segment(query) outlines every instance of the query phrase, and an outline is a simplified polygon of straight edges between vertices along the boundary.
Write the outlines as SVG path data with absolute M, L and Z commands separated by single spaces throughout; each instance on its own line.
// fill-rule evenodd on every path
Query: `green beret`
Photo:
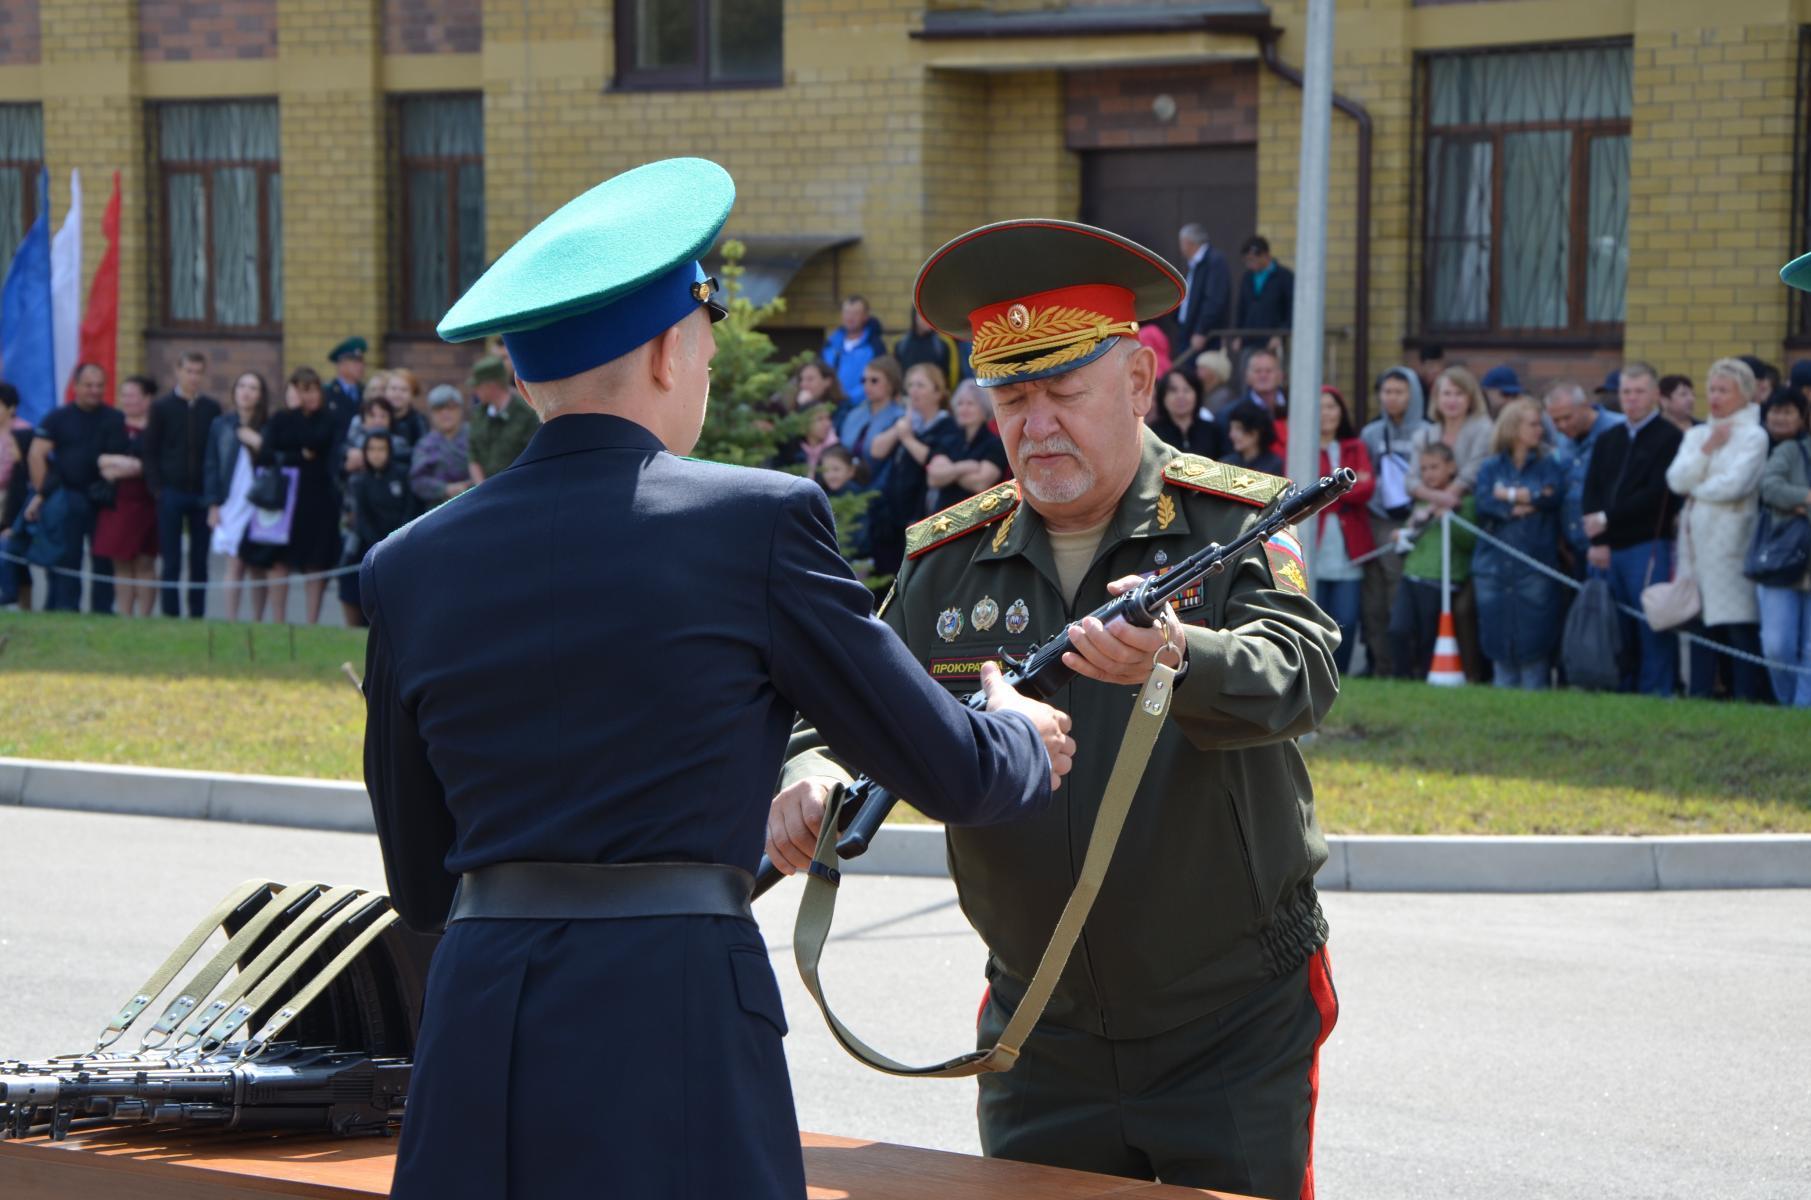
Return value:
M 362 357 L 368 350 L 368 343 L 364 337 L 353 336 L 347 338 L 333 348 L 328 355 L 329 361 L 338 362 L 341 358 L 355 354 Z
M 503 334 L 518 376 L 531 382 L 568 377 L 615 359 L 660 334 L 703 306 L 716 315 L 723 311 L 710 300 L 715 287 L 696 262 L 714 243 L 732 207 L 736 191 L 729 175 L 717 164 L 698 158 L 678 158 L 647 164 L 600 183 L 554 212 L 503 254 L 451 308 L 437 327 L 441 338 L 456 342 Z

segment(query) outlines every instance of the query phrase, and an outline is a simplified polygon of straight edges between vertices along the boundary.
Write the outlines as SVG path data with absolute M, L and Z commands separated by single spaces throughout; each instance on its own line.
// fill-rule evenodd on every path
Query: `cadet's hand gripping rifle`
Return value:
M 1092 612 L 1104 626 L 1119 617 L 1136 626 L 1153 627 L 1170 600 L 1197 583 L 1223 571 L 1233 561 L 1287 527 L 1316 515 L 1357 483 L 1356 472 L 1342 467 L 1305 488 L 1292 490 L 1265 515 L 1226 545 L 1212 544 L 1187 557 L 1160 576 L 1151 577 Z M 899 798 L 869 777 L 861 777 L 847 787 L 839 821 L 844 832 L 836 847 L 843 860 L 863 854 Z M 1021 660 L 1006 659 L 1005 681 L 1019 691 L 1047 701 L 1077 674 L 1061 660 L 1072 647 L 1066 631 L 1027 652 Z M 757 872 L 753 895 L 758 897 L 785 877 L 764 855 Z M 986 693 L 977 690 L 964 701 L 971 709 L 985 709 Z

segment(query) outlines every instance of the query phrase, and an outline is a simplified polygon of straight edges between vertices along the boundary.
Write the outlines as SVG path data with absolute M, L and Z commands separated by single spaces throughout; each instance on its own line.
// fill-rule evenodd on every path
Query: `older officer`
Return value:
M 1286 535 L 1180 598 L 1166 635 L 1187 646 L 1184 674 L 1092 915 L 1047 1011 L 1011 1072 L 980 1076 L 980 1140 L 991 1155 L 1271 1197 L 1309 1195 L 1317 1052 L 1336 1015 L 1313 876 L 1327 856 L 1296 736 L 1313 729 L 1336 697 L 1336 628 L 1309 599 L 1296 543 Z M 1052 221 L 1013 221 L 972 231 L 936 252 L 917 281 L 917 307 L 938 330 L 973 339 L 976 377 L 991 393 L 1017 483 L 1002 484 L 914 526 L 886 618 L 932 677 L 964 691 L 1001 649 L 1016 654 L 1070 626 L 1080 678 L 1052 699 L 1075 717 L 1080 748 L 1069 784 L 1048 812 L 1009 828 L 949 831 L 949 855 L 964 910 L 990 948 L 979 1044 L 991 1047 L 1020 999 L 1073 885 L 1135 693 L 1166 633 L 1078 619 L 1121 588 L 1211 542 L 1228 542 L 1287 486 L 1283 480 L 1173 451 L 1143 425 L 1153 393 L 1154 355 L 1129 335 L 1178 303 L 1181 281 L 1154 253 L 1099 229 Z M 770 854 L 801 866 L 828 783 L 845 778 L 837 733 L 800 727 L 770 822 Z
M 682 459 L 701 431 L 712 353 L 712 287 L 694 260 L 712 244 L 733 203 L 733 183 L 715 163 L 681 159 L 648 165 L 603 183 L 556 212 L 505 254 L 441 322 L 452 341 L 504 333 L 523 392 L 545 421 L 515 464 L 389 537 L 364 559 L 360 591 L 369 620 L 366 773 L 394 902 L 411 927 L 449 926 L 432 967 L 394 1190 L 397 1197 L 803 1197 L 802 1162 L 781 1043 L 786 1019 L 748 899 L 770 792 L 796 710 L 810 714 L 867 769 L 953 821 L 998 821 L 1040 810 L 1071 758 L 1064 716 L 990 679 L 996 713 L 971 714 L 922 674 L 838 556 L 827 498 L 807 479 Z

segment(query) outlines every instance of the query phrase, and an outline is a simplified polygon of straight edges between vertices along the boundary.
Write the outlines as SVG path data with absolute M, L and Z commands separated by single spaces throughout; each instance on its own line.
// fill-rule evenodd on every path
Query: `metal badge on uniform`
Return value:
M 976 631 L 986 631 L 994 625 L 999 615 L 998 604 L 989 596 L 984 596 L 972 609 L 970 617 L 971 624 Z
M 1021 634 L 1029 627 L 1030 621 L 1029 610 L 1024 600 L 1020 598 L 1013 601 L 1006 610 L 1005 619 L 1005 627 L 1007 632 L 1015 636 Z
M 953 607 L 943 610 L 939 615 L 936 625 L 936 630 L 939 636 L 946 642 L 953 642 L 960 635 L 962 628 L 962 614 L 958 608 Z
M 1168 561 L 1167 553 L 1162 549 L 1158 549 L 1155 554 L 1153 561 L 1155 566 L 1162 567 L 1166 565 Z

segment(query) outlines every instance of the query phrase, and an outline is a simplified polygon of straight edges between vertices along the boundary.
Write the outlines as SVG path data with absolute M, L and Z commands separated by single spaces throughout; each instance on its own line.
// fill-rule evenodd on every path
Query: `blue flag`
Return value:
M 48 173 L 40 170 L 37 216 L 23 239 L 0 287 L 0 377 L 18 388 L 21 400 L 18 417 L 35 424 L 55 406 L 54 347 L 51 288 Z

